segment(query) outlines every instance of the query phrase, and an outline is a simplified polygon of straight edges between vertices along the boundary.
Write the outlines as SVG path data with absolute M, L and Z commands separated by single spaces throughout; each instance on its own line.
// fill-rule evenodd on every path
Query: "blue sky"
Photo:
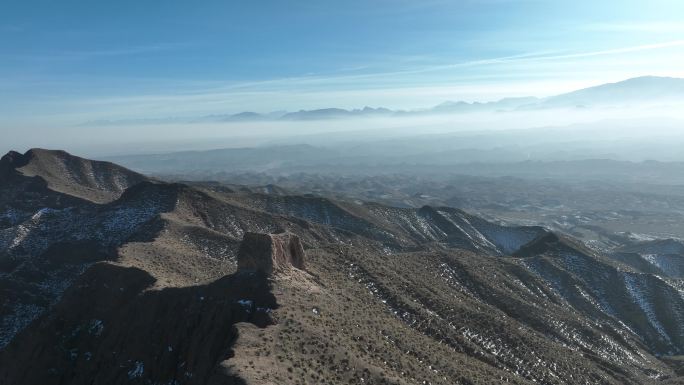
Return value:
M 1 128 L 75 124 L 89 120 L 201 115 L 245 111 L 296 110 L 302 108 L 384 106 L 394 108 L 426 107 L 447 100 L 488 100 L 517 95 L 548 95 L 581 87 L 643 75 L 684 76 L 684 2 L 678 0 L 620 1 L 469 0 L 465 1 L 419 0 L 275 1 L 243 0 L 166 1 L 3 0 L 0 15 L 0 112 L 5 122 Z

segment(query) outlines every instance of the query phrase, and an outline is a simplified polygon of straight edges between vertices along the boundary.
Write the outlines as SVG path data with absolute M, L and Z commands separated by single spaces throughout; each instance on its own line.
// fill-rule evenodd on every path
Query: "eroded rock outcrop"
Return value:
M 298 236 L 287 232 L 278 234 L 245 233 L 238 252 L 238 271 L 260 271 L 268 274 L 293 267 L 299 269 L 304 269 L 304 263 L 305 255 L 303 247 Z

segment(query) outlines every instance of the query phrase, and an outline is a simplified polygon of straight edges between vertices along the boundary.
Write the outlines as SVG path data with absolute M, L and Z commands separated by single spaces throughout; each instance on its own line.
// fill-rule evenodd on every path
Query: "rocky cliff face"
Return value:
M 304 262 L 305 256 L 303 247 L 298 236 L 290 233 L 273 234 L 245 233 L 242 243 L 238 252 L 238 271 L 260 271 L 268 274 L 293 267 L 299 269 L 304 269 Z

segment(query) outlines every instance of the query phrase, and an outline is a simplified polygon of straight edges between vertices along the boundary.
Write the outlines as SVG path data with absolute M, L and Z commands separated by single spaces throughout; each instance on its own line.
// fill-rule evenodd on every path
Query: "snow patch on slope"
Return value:
M 671 344 L 671 340 L 665 329 L 658 319 L 654 308 L 650 298 L 648 298 L 648 294 L 642 282 L 637 274 L 628 273 L 624 272 L 623 275 L 624 282 L 628 292 L 634 301 L 641 309 L 646 316 L 650 324 L 659 334 L 663 339 Z

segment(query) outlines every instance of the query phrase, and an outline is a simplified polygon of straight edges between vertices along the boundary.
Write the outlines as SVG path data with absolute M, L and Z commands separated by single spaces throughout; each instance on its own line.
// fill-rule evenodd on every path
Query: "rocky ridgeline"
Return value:
M 27 151 L 23 154 L 12 151 L 0 158 L 0 181 L 10 182 L 17 187 L 21 186 L 28 181 L 32 181 L 54 192 L 62 193 L 91 202 L 102 203 L 110 202 L 116 199 L 128 188 L 149 179 L 140 174 L 108 162 L 98 161 L 81 158 L 59 150 L 48 150 L 35 148 Z
M 0 158 L 0 177 L 6 177 L 12 174 L 15 169 L 16 168 L 24 166 L 27 162 L 26 157 L 20 153 L 15 151 L 11 151 Z
M 305 255 L 303 247 L 298 236 L 288 232 L 277 234 L 271 234 L 253 233 L 249 232 L 244 234 L 243 240 L 238 251 L 238 271 L 258 271 L 269 274 L 291 268 L 304 269 L 304 263 Z

